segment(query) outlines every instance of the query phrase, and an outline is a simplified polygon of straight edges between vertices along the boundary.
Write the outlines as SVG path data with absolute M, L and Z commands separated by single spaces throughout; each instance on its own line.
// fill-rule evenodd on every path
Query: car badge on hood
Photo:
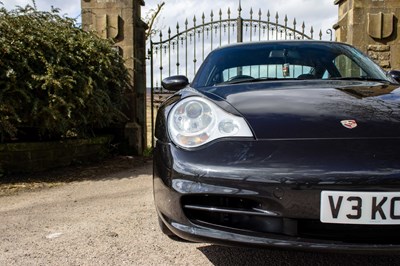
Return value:
M 353 129 L 353 128 L 357 127 L 357 122 L 354 120 L 342 120 L 341 123 L 343 126 L 349 129 Z

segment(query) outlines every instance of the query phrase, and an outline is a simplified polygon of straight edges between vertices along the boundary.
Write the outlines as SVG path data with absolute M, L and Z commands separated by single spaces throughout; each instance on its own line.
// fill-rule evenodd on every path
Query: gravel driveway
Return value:
M 243 248 L 222 247 L 213 245 L 173 241 L 161 234 L 158 228 L 152 195 L 151 162 L 140 161 L 134 158 L 126 158 L 119 160 L 110 160 L 95 166 L 83 167 L 61 174 L 66 180 L 49 186 L 49 181 L 29 181 L 41 188 L 28 191 L 26 189 L 0 196 L 0 265 L 210 265 L 400 265 L 400 256 L 339 255 Z M 10 189 L 10 184 L 1 189 Z M 30 187 L 24 183 L 21 187 Z

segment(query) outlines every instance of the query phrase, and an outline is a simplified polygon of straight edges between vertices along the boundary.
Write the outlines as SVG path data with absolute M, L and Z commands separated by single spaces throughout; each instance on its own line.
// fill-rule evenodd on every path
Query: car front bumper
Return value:
M 400 145 L 400 141 L 378 140 L 354 140 L 260 141 L 248 140 L 234 141 L 226 140 L 213 143 L 195 151 L 183 150 L 169 143 L 157 142 L 154 157 L 154 194 L 156 207 L 159 215 L 168 228 L 175 234 L 187 240 L 232 245 L 253 245 L 270 247 L 357 252 L 371 251 L 382 252 L 392 252 L 400 250 L 400 225 L 350 225 L 324 224 L 319 221 L 321 190 L 351 191 L 400 191 L 400 164 L 396 158 Z

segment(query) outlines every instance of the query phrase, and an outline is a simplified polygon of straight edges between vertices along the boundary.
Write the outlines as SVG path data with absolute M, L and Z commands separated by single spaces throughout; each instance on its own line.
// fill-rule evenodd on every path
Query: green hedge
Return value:
M 93 33 L 84 31 L 76 26 L 73 19 L 62 17 L 58 14 L 59 10 L 54 9 L 50 12 L 39 11 L 32 7 L 28 6 L 9 11 L 3 8 L 0 9 L 0 142 L 6 142 L 17 139 L 21 140 L 35 138 L 39 140 L 59 139 L 68 135 L 85 136 L 91 133 L 93 128 L 102 128 L 114 123 L 122 122 L 127 119 L 121 111 L 124 106 L 124 97 L 125 91 L 130 89 L 130 77 L 122 58 L 112 47 L 112 42 L 98 37 Z

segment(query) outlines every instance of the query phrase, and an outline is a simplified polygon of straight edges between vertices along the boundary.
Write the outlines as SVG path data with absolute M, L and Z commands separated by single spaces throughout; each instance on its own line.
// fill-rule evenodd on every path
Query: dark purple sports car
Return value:
M 188 240 L 221 244 L 358 252 L 372 251 L 383 252 L 400 251 L 400 88 L 398 71 L 385 72 L 361 52 L 351 46 L 341 43 L 314 41 L 278 41 L 234 45 L 215 50 L 208 55 L 191 84 L 185 76 L 175 76 L 163 80 L 163 88 L 177 92 L 162 104 L 158 112 L 155 131 L 156 143 L 154 151 L 154 198 L 162 231 L 168 235 Z

